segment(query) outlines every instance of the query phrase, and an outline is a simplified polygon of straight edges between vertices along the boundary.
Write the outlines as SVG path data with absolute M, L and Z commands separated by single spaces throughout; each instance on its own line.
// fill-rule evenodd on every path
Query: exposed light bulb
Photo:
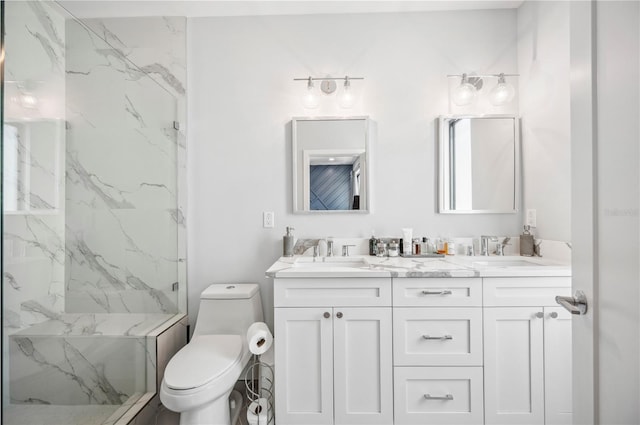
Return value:
M 310 76 L 308 80 L 307 90 L 303 97 L 303 106 L 308 109 L 314 109 L 318 107 L 319 103 L 319 98 L 314 89 L 314 85 L 313 81 Z
M 353 107 L 354 101 L 354 96 L 352 90 L 350 81 L 348 77 L 345 77 L 345 81 L 343 90 L 341 95 L 339 99 L 339 107 L 346 109 Z
M 464 106 L 472 104 L 475 100 L 477 95 L 477 90 L 475 86 L 469 82 L 467 74 L 463 74 L 462 77 L 461 84 L 454 89 L 452 101 L 459 106 Z
M 515 90 L 513 86 L 509 83 L 507 83 L 504 74 L 500 74 L 498 84 L 491 90 L 490 94 L 489 99 L 492 104 L 496 106 L 501 106 L 506 104 L 510 102 L 514 98 L 515 94 Z

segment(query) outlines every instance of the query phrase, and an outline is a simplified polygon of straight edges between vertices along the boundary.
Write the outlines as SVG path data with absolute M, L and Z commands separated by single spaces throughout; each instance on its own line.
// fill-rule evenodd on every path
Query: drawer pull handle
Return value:
M 437 336 L 422 335 L 423 339 L 428 340 L 452 340 L 453 338 L 451 335 Z
M 429 394 L 424 394 L 424 398 L 428 400 L 452 400 L 454 399 L 452 394 L 448 394 L 444 396 L 432 396 Z
M 437 291 L 432 291 L 424 290 L 423 289 L 422 294 L 427 295 L 451 295 L 453 291 L 449 290 Z

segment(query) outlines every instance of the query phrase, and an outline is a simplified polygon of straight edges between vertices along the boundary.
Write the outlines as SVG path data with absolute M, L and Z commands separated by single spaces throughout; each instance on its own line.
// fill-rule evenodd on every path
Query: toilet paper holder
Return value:
M 274 372 L 272 366 L 261 361 L 259 355 L 254 355 L 247 368 L 245 375 L 245 385 L 247 404 L 247 422 L 251 425 L 275 425 L 274 398 L 273 390 L 274 380 Z

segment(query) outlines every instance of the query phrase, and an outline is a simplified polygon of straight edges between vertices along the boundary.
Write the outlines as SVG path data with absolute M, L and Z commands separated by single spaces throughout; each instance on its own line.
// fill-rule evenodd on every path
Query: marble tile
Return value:
M 102 425 L 117 410 L 118 406 L 108 405 L 85 405 L 81 406 L 43 405 L 29 404 L 31 405 L 10 405 L 3 408 L 2 421 L 3 425 Z
M 91 336 L 120 337 L 125 336 L 144 337 L 163 324 L 170 321 L 175 315 L 169 314 L 119 314 L 115 313 L 105 314 L 88 313 L 84 314 L 76 314 L 64 313 L 53 319 L 31 326 L 13 335 L 20 336 Z
M 136 338 L 113 338 L 30 336 L 13 335 L 10 339 L 10 392 L 11 402 L 15 404 L 66 404 L 70 405 L 85 404 L 121 404 L 136 392 L 144 392 L 146 384 L 145 378 L 146 352 Z

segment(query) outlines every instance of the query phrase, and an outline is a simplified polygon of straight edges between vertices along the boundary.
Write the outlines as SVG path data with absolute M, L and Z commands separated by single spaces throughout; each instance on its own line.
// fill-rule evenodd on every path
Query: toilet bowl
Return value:
M 232 285 L 212 285 L 203 292 L 193 339 L 170 360 L 165 370 L 160 390 L 160 399 L 167 408 L 180 414 L 180 425 L 230 425 L 229 397 L 235 385 L 251 356 L 246 339 L 246 331 L 251 323 L 262 320 L 262 310 L 260 296 L 256 284 L 236 284 Z

